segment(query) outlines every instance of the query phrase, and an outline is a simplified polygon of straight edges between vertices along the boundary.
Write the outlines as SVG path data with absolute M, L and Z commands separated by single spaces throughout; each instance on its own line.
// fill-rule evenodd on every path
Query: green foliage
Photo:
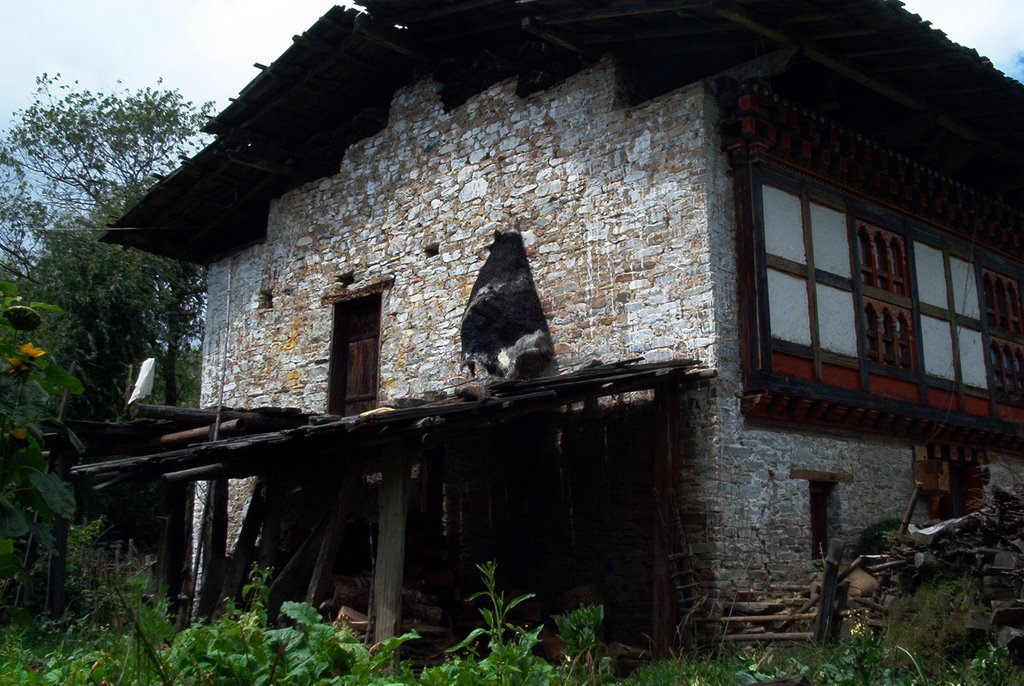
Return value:
M 13 283 L 0 282 L 0 421 L 0 588 L 10 587 L 13 581 L 26 582 L 27 575 L 20 549 L 31 536 L 47 551 L 53 546 L 49 528 L 57 516 L 69 518 L 74 514 L 75 502 L 71 486 L 49 471 L 44 453 L 43 421 L 60 425 L 53 416 L 56 397 L 64 393 L 82 393 L 81 383 L 47 357 L 46 350 L 25 339 L 28 331 L 34 331 L 39 323 L 37 311 L 51 309 L 48 305 L 37 303 L 25 304 Z
M 865 528 L 860 535 L 857 546 L 858 553 L 862 555 L 869 555 L 880 554 L 887 551 L 890 547 L 892 534 L 900 529 L 901 521 L 897 519 L 890 518 L 879 521 Z
M 563 615 L 556 615 L 552 617 L 559 635 L 566 644 L 565 654 L 570 666 L 570 674 L 580 673 L 586 675 L 588 683 L 601 683 L 614 672 L 613 660 L 606 653 L 603 640 L 604 605 L 585 605 Z
M 973 655 L 978 646 L 965 622 L 972 611 L 982 610 L 975 602 L 975 584 L 972 578 L 947 578 L 936 579 L 917 588 L 913 594 L 898 598 L 890 609 L 890 625 L 884 641 L 891 646 L 901 646 L 916 655 L 931 655 L 936 657 L 928 662 L 928 667 L 933 676 L 945 673 L 948 660 L 958 661 Z
M 191 150 L 211 105 L 197 107 L 184 100 L 179 92 L 160 87 L 110 93 L 94 93 L 45 74 L 38 78 L 34 103 L 16 114 L 14 123 L 0 139 L 0 269 L 21 282 L 23 290 L 35 298 L 59 305 L 64 310 L 59 326 L 52 327 L 41 341 L 60 361 L 77 363 L 89 392 L 70 407 L 75 416 L 109 420 L 119 413 L 130 366 L 149 356 L 158 360 L 157 392 L 163 391 L 165 403 L 198 402 L 198 385 L 184 374 L 195 374 L 204 303 L 205 275 L 203 268 L 98 242 L 101 230 L 137 202 L 154 183 L 178 164 L 178 155 Z
M 450 652 L 467 651 L 469 657 L 452 659 L 442 665 L 424 670 L 421 676 L 421 683 L 431 686 L 463 685 L 504 686 L 539 686 L 558 682 L 556 669 L 533 652 L 533 648 L 538 645 L 541 628 L 527 629 L 509 622 L 508 615 L 515 607 L 535 596 L 527 594 L 506 601 L 504 592 L 498 591 L 496 579 L 497 567 L 493 561 L 479 566 L 485 590 L 468 597 L 470 602 L 483 598 L 489 606 L 479 608 L 486 627 L 474 629 L 462 642 L 451 648 Z M 486 639 L 487 655 L 482 658 L 478 658 L 477 643 Z

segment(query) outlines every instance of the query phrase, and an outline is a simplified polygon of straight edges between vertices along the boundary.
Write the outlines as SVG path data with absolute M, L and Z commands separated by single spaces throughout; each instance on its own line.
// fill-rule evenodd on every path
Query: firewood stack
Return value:
M 976 511 L 963 517 L 944 521 L 923 528 L 911 527 L 907 536 L 903 537 L 888 552 L 866 564 L 866 569 L 879 579 L 881 592 L 889 596 L 912 591 L 918 584 L 939 573 L 972 574 L 977 584 L 977 596 L 987 609 L 987 617 L 972 617 L 968 623 L 976 629 L 993 629 L 999 643 L 1017 651 L 1024 650 L 1024 599 L 1022 595 L 1024 570 L 1024 486 L 1011 489 L 995 488 L 989 502 Z

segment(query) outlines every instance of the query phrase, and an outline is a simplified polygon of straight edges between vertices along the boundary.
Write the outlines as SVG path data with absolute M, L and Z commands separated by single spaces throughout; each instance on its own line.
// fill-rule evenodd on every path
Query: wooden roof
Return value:
M 151 423 L 91 426 L 81 422 L 72 426 L 86 444 L 88 455 L 134 455 L 72 467 L 72 475 L 106 478 L 105 485 L 133 479 L 150 480 L 190 481 L 226 477 L 236 478 L 272 472 L 279 468 L 291 471 L 353 456 L 360 451 L 392 441 L 478 429 L 484 425 L 589 399 L 666 386 L 694 385 L 715 375 L 694 360 L 677 360 L 655 363 L 628 360 L 584 368 L 570 373 L 524 381 L 505 381 L 489 386 L 484 398 L 449 397 L 408 407 L 386 408 L 348 417 L 325 415 L 310 416 L 287 410 L 267 408 L 261 410 L 228 412 L 224 417 L 249 422 L 255 432 L 208 442 L 205 437 L 192 435 L 197 444 L 175 449 L 178 438 L 164 442 L 164 450 L 157 452 L 159 432 L 167 432 Z M 207 422 L 210 411 L 196 410 L 191 412 Z M 277 430 L 266 430 L 268 421 L 288 426 Z
M 136 230 L 108 232 L 106 240 L 206 264 L 264 237 L 270 200 L 301 183 L 335 173 L 347 146 L 382 129 L 394 90 L 428 74 L 439 82 L 443 101 L 451 108 L 500 79 L 517 76 L 521 95 L 545 88 L 607 52 L 615 52 L 631 65 L 636 98 L 650 97 L 760 58 L 763 63 L 754 71 L 732 70 L 725 79 L 754 75 L 767 80 L 772 90 L 892 149 L 1008 204 L 1017 211 L 1024 209 L 1024 85 L 1003 75 L 975 51 L 955 44 L 896 0 L 364 0 L 368 13 L 333 7 L 270 66 L 256 65 L 261 73 L 205 128 L 216 140 L 160 183 L 115 225 Z

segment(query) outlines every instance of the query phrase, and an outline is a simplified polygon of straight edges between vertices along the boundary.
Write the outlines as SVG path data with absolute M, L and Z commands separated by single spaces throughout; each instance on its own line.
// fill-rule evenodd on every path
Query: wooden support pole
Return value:
M 395 441 L 383 446 L 384 468 L 379 497 L 379 534 L 375 570 L 372 625 L 374 642 L 379 643 L 396 635 L 400 629 L 402 593 L 404 568 L 406 523 L 410 474 L 410 466 L 414 460 L 411 443 Z
M 316 607 L 331 592 L 331 573 L 337 553 L 342 543 L 354 495 L 363 475 L 362 461 L 354 460 L 344 466 L 333 508 L 329 515 L 323 540 L 315 563 L 306 594 L 306 601 Z
M 210 618 L 218 603 L 218 596 L 223 586 L 226 558 L 228 515 L 228 482 L 222 479 L 211 482 L 207 496 L 210 500 L 210 516 L 208 520 L 208 537 L 204 546 L 203 565 L 203 582 L 195 616 Z
M 825 569 L 814 633 L 814 641 L 819 643 L 823 642 L 832 635 L 837 620 L 835 608 L 838 580 L 838 569 L 843 550 L 843 543 L 837 540 L 832 540 L 829 545 L 828 553 L 825 559 Z
M 183 483 L 163 484 L 166 512 L 162 534 L 158 572 L 158 587 L 166 590 L 171 615 L 175 616 L 179 608 L 186 564 L 186 531 L 188 523 L 186 519 L 186 487 Z
M 675 456 L 678 449 L 677 422 L 678 404 L 678 393 L 674 387 L 664 384 L 657 387 L 654 400 L 655 412 L 654 479 L 658 487 L 655 493 L 655 513 L 672 512 L 677 505 L 669 501 L 674 497 L 677 465 Z M 678 616 L 674 586 L 671 578 L 668 556 L 672 552 L 657 528 L 654 532 L 654 548 L 652 634 L 654 651 L 657 657 L 666 657 L 670 654 L 675 636 Z M 665 532 L 671 535 L 679 535 L 679 532 Z
M 266 487 L 266 513 L 263 522 L 259 555 L 259 563 L 261 567 L 276 570 L 282 508 L 284 497 L 284 487 L 279 477 L 267 480 Z
M 899 535 L 905 535 L 907 532 L 917 506 L 921 493 L 921 484 L 916 481 L 911 497 L 901 523 L 899 530 Z
M 268 615 L 272 622 L 276 619 L 282 603 L 287 600 L 301 597 L 322 542 L 328 518 L 324 516 L 320 520 L 317 526 L 313 529 L 278 575 L 274 579 L 269 590 Z
M 218 615 L 223 608 L 224 600 L 240 598 L 241 589 L 255 557 L 255 543 L 266 513 L 266 483 L 261 477 L 254 485 L 253 490 L 234 549 L 227 562 L 224 575 L 223 587 L 218 600 Z
M 67 568 L 67 545 L 69 525 L 67 518 L 56 516 L 53 528 L 53 549 L 49 552 L 45 605 L 48 615 L 53 619 L 59 619 L 64 615 L 65 597 L 65 588 Z M 70 467 L 70 461 L 67 455 L 60 451 L 53 451 L 50 456 L 51 470 L 64 481 L 68 479 Z

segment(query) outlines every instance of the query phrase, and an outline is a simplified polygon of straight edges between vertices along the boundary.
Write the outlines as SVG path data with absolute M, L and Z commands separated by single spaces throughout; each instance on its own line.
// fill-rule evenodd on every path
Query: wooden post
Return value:
M 63 616 L 65 603 L 65 590 L 67 563 L 67 544 L 69 525 L 67 518 L 56 516 L 53 528 L 53 549 L 49 552 L 45 605 L 48 615 L 53 619 L 58 619 Z M 64 481 L 68 479 L 70 467 L 68 456 L 61 451 L 54 451 L 51 455 L 51 470 Z
M 678 394 L 675 388 L 663 384 L 656 388 L 654 402 L 655 442 L 654 449 L 655 513 L 671 512 L 676 507 L 675 503 L 669 502 L 676 492 L 675 486 L 677 467 L 676 455 L 678 448 L 677 422 Z M 677 607 L 673 584 L 670 574 L 668 557 L 672 552 L 664 539 L 656 515 L 654 536 L 653 602 L 652 607 L 652 641 L 656 657 L 667 657 L 671 652 L 677 624 Z M 679 533 L 671 531 L 670 520 L 665 520 L 669 530 L 665 532 L 668 537 Z
M 176 615 L 179 607 L 186 562 L 186 498 L 185 485 L 181 483 L 164 483 L 163 487 L 166 507 L 166 514 L 161 539 L 160 556 L 158 570 L 158 588 L 166 590 L 171 616 Z
M 354 460 L 347 463 L 342 474 L 333 509 L 328 519 L 325 533 L 310 580 L 305 600 L 316 608 L 331 590 L 331 573 L 334 562 L 343 539 L 354 495 L 363 475 L 362 461 Z
M 398 634 L 401 620 L 402 587 L 404 574 L 405 534 L 408 507 L 409 473 L 413 458 L 410 452 L 410 443 L 395 441 L 383 446 L 384 465 L 379 497 L 379 533 L 375 570 L 372 625 L 374 642 L 379 643 Z
M 204 548 L 203 573 L 203 583 L 195 616 L 210 618 L 215 610 L 223 584 L 226 561 L 227 530 L 228 522 L 228 482 L 222 478 L 211 483 L 207 496 L 210 500 L 209 536 Z
M 835 605 L 838 581 L 838 569 L 843 550 L 843 543 L 834 539 L 829 545 L 828 553 L 825 559 L 825 568 L 818 610 L 818 614 L 814 631 L 814 641 L 820 643 L 826 640 L 834 631 L 834 624 L 836 620 Z
M 268 478 L 266 485 L 266 514 L 262 525 L 259 561 L 260 566 L 269 569 L 273 569 L 276 573 L 277 557 L 277 550 L 280 531 L 281 517 L 284 499 L 284 487 L 279 476 Z
M 238 599 L 243 585 L 253 561 L 255 543 L 266 513 L 266 483 L 262 477 L 256 481 L 234 549 L 226 564 L 222 591 L 218 599 L 217 616 L 221 612 L 227 599 Z
M 915 486 L 912 493 L 911 497 L 901 523 L 899 530 L 899 535 L 904 535 L 907 533 L 911 520 L 916 509 L 922 488 L 920 482 L 915 482 Z

